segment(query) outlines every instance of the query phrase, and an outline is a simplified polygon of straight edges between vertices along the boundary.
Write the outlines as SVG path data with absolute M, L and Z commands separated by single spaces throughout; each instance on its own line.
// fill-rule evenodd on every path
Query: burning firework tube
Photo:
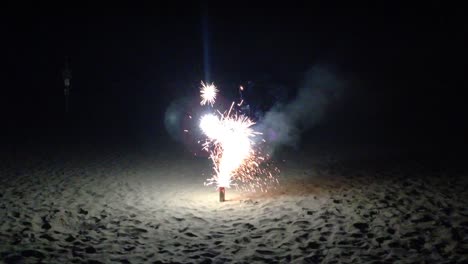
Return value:
M 203 145 L 203 149 L 209 152 L 215 173 L 204 185 L 216 185 L 219 192 L 219 202 L 225 202 L 225 188 L 229 188 L 232 181 L 251 182 L 251 187 L 257 185 L 261 179 L 255 177 L 258 175 L 269 175 L 270 179 L 274 179 L 270 173 L 257 165 L 264 160 L 264 157 L 255 155 L 258 152 L 253 150 L 254 144 L 252 138 L 261 133 L 254 130 L 252 127 L 255 123 L 247 115 L 236 112 L 235 103 L 233 101 L 228 111 L 204 114 L 200 120 L 200 129 L 207 138 Z M 200 91 L 201 100 L 200 105 L 207 105 L 213 107 L 218 90 L 213 84 L 205 84 L 202 81 Z M 243 105 L 241 101 L 237 106 Z
M 224 202 L 225 200 L 225 188 L 223 187 L 219 187 L 219 200 L 220 202 Z

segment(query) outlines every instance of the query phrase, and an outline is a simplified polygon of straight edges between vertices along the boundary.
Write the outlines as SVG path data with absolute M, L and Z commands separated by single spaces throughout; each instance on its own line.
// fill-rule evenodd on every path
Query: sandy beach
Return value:
M 209 161 L 186 154 L 151 151 L 98 151 L 84 148 L 71 154 L 64 151 L 53 153 L 17 153 L 13 159 L 4 154 L 5 165 L 1 167 L 0 220 L 0 259 L 6 263 L 273 263 L 462 263 L 468 262 L 468 210 L 465 204 L 467 183 L 462 172 L 439 171 L 430 173 L 417 163 L 372 166 L 323 154 L 306 155 L 286 153 L 276 162 L 281 170 L 279 187 L 267 193 L 245 193 L 227 189 L 227 202 L 219 204 L 216 189 L 202 185 L 204 180 L 211 173 Z

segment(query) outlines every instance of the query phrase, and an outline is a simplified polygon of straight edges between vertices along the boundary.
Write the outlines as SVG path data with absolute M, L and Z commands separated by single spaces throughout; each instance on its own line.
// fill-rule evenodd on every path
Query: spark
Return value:
M 201 100 L 200 104 L 203 105 L 208 104 L 212 106 L 214 104 L 218 90 L 214 84 L 205 84 L 202 80 L 201 84 L 202 86 L 200 91 L 202 100 Z
M 254 191 L 257 189 L 263 191 L 267 191 L 269 185 L 273 183 L 277 183 L 277 179 L 271 172 L 272 169 L 267 161 L 270 158 L 266 155 L 262 155 L 259 147 L 254 142 L 254 137 L 260 137 L 261 133 L 253 129 L 254 122 L 247 116 L 237 113 L 234 101 L 227 112 L 222 113 L 216 109 L 216 114 L 210 113 L 206 114 L 201 117 L 199 126 L 201 130 L 207 137 L 204 143 L 202 143 L 203 149 L 209 152 L 213 165 L 214 175 L 204 183 L 207 185 L 215 185 L 219 188 L 230 188 L 232 185 L 239 189 Z M 208 100 L 206 96 L 208 88 L 202 81 L 201 98 L 202 96 L 202 105 L 208 101 L 212 107 L 215 99 L 215 96 Z M 278 168 L 273 168 L 274 172 L 279 172 Z M 216 89 L 213 84 L 211 86 Z M 265 142 L 262 138 L 261 142 Z
M 208 115 L 203 118 L 201 124 L 202 130 L 206 132 L 204 133 L 216 143 L 215 150 L 210 157 L 214 161 L 216 174 L 215 176 L 215 180 L 218 187 L 225 187 L 229 188 L 231 184 L 231 179 L 237 169 L 243 165 L 244 161 L 250 157 L 253 154 L 251 137 L 254 137 L 256 133 L 250 128 L 254 123 L 244 116 L 233 116 L 225 115 L 218 119 L 217 117 Z M 205 144 L 205 150 L 209 145 L 210 144 Z

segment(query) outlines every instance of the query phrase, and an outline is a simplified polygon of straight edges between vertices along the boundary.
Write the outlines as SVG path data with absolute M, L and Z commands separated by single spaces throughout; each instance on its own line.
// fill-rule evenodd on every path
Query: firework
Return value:
M 219 200 L 220 202 L 224 202 L 225 200 L 225 188 L 223 187 L 219 187 Z
M 201 83 L 202 86 L 200 91 L 201 95 L 201 99 L 202 99 L 200 103 L 202 105 L 208 104 L 212 106 L 214 104 L 218 90 L 217 89 L 212 82 L 212 84 L 206 84 L 202 82 Z
M 254 142 L 254 137 L 258 137 L 262 134 L 256 131 L 252 127 L 255 123 L 247 116 L 238 114 L 234 109 L 235 103 L 233 102 L 229 110 L 223 113 L 218 111 L 217 114 L 205 114 L 200 120 L 200 128 L 207 138 L 202 148 L 210 153 L 210 157 L 213 162 L 215 174 L 204 183 L 207 185 L 214 185 L 220 190 L 220 201 L 224 201 L 225 193 L 225 188 L 229 188 L 235 186 L 240 189 L 249 190 L 256 190 L 267 191 L 266 187 L 277 180 L 273 175 L 268 165 L 261 165 L 266 161 L 268 157 L 263 156 Z M 202 83 L 201 93 L 202 101 L 202 105 L 208 102 L 213 105 L 215 99 L 216 91 L 211 99 L 205 96 L 210 93 L 208 86 Z M 214 85 L 210 85 L 215 89 Z

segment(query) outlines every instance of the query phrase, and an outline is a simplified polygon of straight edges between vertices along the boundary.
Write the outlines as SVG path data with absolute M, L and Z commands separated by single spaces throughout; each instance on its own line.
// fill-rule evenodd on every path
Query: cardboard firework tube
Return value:
M 225 200 L 225 188 L 223 187 L 219 187 L 219 200 L 220 202 L 224 202 Z

